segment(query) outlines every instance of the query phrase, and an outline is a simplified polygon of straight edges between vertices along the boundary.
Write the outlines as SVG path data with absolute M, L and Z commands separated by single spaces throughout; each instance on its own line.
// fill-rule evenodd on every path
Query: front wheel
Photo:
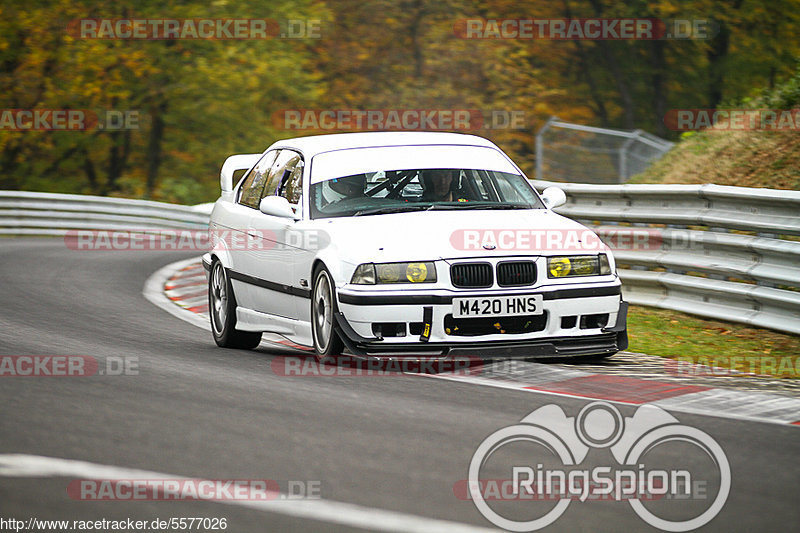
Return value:
M 319 359 L 340 355 L 343 349 L 343 343 L 334 327 L 334 314 L 336 310 L 335 299 L 335 291 L 331 276 L 325 267 L 320 266 L 315 270 L 313 288 L 311 298 L 311 321 L 313 342 L 316 355 Z
M 252 349 L 258 346 L 261 340 L 262 332 L 247 332 L 236 330 L 236 302 L 230 281 L 221 262 L 215 261 L 212 267 L 209 282 L 208 294 L 209 300 L 209 312 L 212 332 L 216 344 L 221 347 L 230 348 Z

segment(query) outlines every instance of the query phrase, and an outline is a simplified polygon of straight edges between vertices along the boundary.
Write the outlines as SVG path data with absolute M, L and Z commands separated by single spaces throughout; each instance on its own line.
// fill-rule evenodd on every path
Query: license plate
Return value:
M 454 318 L 534 315 L 543 314 L 543 298 L 541 294 L 529 295 L 494 297 L 454 298 L 452 312 Z

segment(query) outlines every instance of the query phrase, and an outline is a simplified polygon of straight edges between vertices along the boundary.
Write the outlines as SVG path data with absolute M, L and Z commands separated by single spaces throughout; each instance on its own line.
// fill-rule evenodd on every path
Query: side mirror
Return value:
M 560 206 L 566 203 L 566 196 L 565 192 L 561 189 L 557 187 L 548 187 L 543 191 L 542 195 L 542 199 L 544 203 L 548 208 L 552 209 Z
M 233 180 L 233 176 L 236 171 L 243 170 L 249 170 L 257 163 L 262 154 L 237 154 L 229 157 L 225 160 L 220 173 L 220 186 L 223 193 L 232 191 L 234 185 Z
M 275 216 L 283 218 L 289 218 L 293 220 L 298 220 L 290 204 L 287 199 L 281 196 L 267 196 L 260 201 L 259 208 L 261 212 L 267 215 Z

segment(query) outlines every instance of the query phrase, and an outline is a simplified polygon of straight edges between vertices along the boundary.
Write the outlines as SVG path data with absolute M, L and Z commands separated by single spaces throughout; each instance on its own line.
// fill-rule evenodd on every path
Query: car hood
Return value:
M 340 259 L 355 264 L 367 262 L 423 261 L 428 260 L 556 254 L 576 251 L 575 245 L 584 253 L 596 253 L 607 249 L 592 231 L 577 222 L 545 209 L 521 210 L 482 211 L 478 210 L 416 212 L 327 219 L 315 221 L 315 225 L 325 233 L 329 243 L 337 248 Z M 591 240 L 596 248 L 587 246 Z

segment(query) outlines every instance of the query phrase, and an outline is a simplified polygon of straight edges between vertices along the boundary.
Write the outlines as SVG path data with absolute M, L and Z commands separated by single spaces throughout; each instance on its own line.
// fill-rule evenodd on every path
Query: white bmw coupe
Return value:
M 566 201 L 562 190 L 551 187 L 540 196 L 519 168 L 491 141 L 472 135 L 425 132 L 324 134 L 278 141 L 262 153 L 230 156 L 221 170 L 221 194 L 210 217 L 210 232 L 216 246 L 202 257 L 209 279 L 209 310 L 214 340 L 221 347 L 255 348 L 264 332 L 279 334 L 300 345 L 311 346 L 321 359 L 346 351 L 356 356 L 395 357 L 402 354 L 466 356 L 486 358 L 527 358 L 573 356 L 608 356 L 627 347 L 626 311 L 612 253 L 589 229 L 551 210 Z

